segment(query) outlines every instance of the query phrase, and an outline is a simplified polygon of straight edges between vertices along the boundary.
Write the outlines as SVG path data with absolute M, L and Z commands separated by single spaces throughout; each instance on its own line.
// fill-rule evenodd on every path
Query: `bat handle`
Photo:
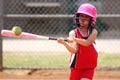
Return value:
M 57 38 L 51 37 L 49 37 L 49 40 L 57 40 Z M 64 39 L 64 41 L 69 41 L 66 39 Z

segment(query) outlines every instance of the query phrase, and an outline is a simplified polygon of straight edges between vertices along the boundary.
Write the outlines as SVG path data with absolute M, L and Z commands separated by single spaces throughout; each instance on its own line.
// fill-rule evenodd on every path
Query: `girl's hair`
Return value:
M 91 35 L 93 29 L 96 28 L 93 26 L 95 26 L 93 22 L 92 23 L 92 18 L 89 23 L 88 29 Z

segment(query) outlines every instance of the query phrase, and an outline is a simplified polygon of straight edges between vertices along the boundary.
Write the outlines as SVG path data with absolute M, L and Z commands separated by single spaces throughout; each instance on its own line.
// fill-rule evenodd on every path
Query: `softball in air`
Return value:
M 19 36 L 22 32 L 22 30 L 20 26 L 14 26 L 12 29 L 13 34 L 17 36 Z

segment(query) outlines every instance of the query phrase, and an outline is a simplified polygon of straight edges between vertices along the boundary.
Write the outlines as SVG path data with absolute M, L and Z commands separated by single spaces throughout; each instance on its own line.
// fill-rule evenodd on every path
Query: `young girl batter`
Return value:
M 78 9 L 76 13 L 74 19 L 75 17 L 76 28 L 73 30 L 69 32 L 69 35 L 68 42 L 65 42 L 63 38 L 58 38 L 58 43 L 60 43 L 64 45 L 68 50 L 71 54 L 71 58 L 70 61 L 71 59 L 70 65 L 71 69 L 70 76 L 70 80 L 92 80 L 94 73 L 94 71 L 97 65 L 97 53 L 95 44 L 95 40 L 97 36 L 97 30 L 93 27 L 95 27 L 96 19 L 97 14 L 96 9 L 93 5 L 88 3 L 85 3 L 81 5 Z

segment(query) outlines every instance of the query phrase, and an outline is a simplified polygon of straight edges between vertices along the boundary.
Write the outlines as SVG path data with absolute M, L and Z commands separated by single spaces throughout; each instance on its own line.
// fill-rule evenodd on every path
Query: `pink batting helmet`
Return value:
M 82 4 L 79 8 L 78 7 L 77 14 L 82 13 L 92 17 L 93 19 L 92 18 L 94 25 L 96 22 L 97 12 L 95 6 L 92 6 L 94 5 L 87 3 Z

